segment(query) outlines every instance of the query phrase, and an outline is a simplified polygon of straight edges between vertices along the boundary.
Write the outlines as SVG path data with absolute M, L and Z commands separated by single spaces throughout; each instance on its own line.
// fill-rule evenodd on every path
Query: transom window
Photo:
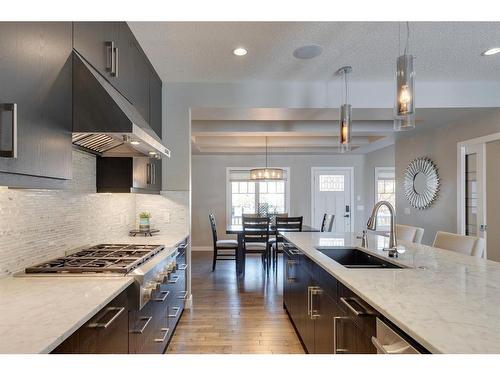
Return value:
M 344 190 L 344 175 L 320 175 L 319 178 L 319 190 L 322 192 L 343 192 Z
M 228 169 L 227 214 L 229 223 L 238 225 L 242 223 L 242 214 L 254 214 L 258 213 L 264 217 L 268 214 L 283 213 L 288 211 L 289 198 L 288 195 L 289 185 L 286 180 L 274 181 L 254 181 L 250 180 L 249 170 L 238 170 Z

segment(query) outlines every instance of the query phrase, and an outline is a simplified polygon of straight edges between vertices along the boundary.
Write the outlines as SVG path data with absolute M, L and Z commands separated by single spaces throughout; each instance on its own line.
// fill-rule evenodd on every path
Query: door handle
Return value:
M 0 105 L 0 111 L 11 111 L 12 115 L 11 126 L 11 141 L 12 143 L 11 150 L 0 150 L 0 157 L 11 158 L 17 158 L 17 103 L 4 103 Z

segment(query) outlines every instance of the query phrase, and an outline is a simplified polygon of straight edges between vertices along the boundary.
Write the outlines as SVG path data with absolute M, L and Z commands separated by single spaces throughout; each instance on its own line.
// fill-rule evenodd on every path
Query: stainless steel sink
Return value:
M 403 267 L 392 263 L 377 257 L 371 255 L 358 249 L 352 248 L 318 248 L 316 249 L 347 268 L 355 268 L 378 269 L 400 269 L 405 267 Z

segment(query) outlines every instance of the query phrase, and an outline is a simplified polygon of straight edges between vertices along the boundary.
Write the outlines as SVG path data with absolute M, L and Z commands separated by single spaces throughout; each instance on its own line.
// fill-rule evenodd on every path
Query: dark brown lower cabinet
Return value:
M 128 339 L 129 335 L 128 318 L 128 298 L 126 290 L 118 296 L 74 333 L 64 342 L 55 349 L 52 353 L 65 354 L 124 354 L 128 353 Z
M 368 354 L 377 352 L 371 341 L 371 337 L 375 336 L 376 318 L 379 314 L 355 294 L 339 282 L 335 278 L 297 249 L 291 244 L 285 242 L 283 283 L 283 306 L 287 310 L 305 349 L 308 353 L 325 354 Z

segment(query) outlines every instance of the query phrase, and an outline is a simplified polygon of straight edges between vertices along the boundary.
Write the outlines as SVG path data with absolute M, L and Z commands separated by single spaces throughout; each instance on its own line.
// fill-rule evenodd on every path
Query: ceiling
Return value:
M 337 67 L 350 64 L 353 68 L 352 81 L 383 81 L 392 80 L 394 76 L 395 59 L 398 54 L 398 23 L 392 22 L 129 22 L 131 28 L 164 82 L 240 82 L 263 81 L 325 81 L 331 79 Z M 499 80 L 500 56 L 480 57 L 481 52 L 491 47 L 500 46 L 500 22 L 411 22 L 410 27 L 411 38 L 410 50 L 416 57 L 415 65 L 418 79 L 425 81 L 482 81 Z M 299 60 L 292 56 L 294 49 L 307 44 L 319 44 L 325 49 L 319 57 L 309 60 Z M 233 56 L 232 49 L 240 46 L 247 48 L 249 53 L 243 57 Z M 401 24 L 403 41 L 405 25 Z
M 191 132 L 192 154 L 264 154 L 266 150 L 266 140 L 269 154 L 300 154 L 315 155 L 336 154 L 340 152 L 338 134 L 338 109 L 326 108 L 304 109 L 274 108 L 192 108 L 191 113 L 192 123 Z M 352 118 L 352 154 L 365 154 L 393 144 L 396 136 L 411 136 L 434 127 L 440 127 L 467 118 L 475 118 L 492 109 L 488 108 L 419 108 L 416 129 L 409 132 L 394 133 L 392 120 L 393 112 L 392 108 L 354 108 Z

